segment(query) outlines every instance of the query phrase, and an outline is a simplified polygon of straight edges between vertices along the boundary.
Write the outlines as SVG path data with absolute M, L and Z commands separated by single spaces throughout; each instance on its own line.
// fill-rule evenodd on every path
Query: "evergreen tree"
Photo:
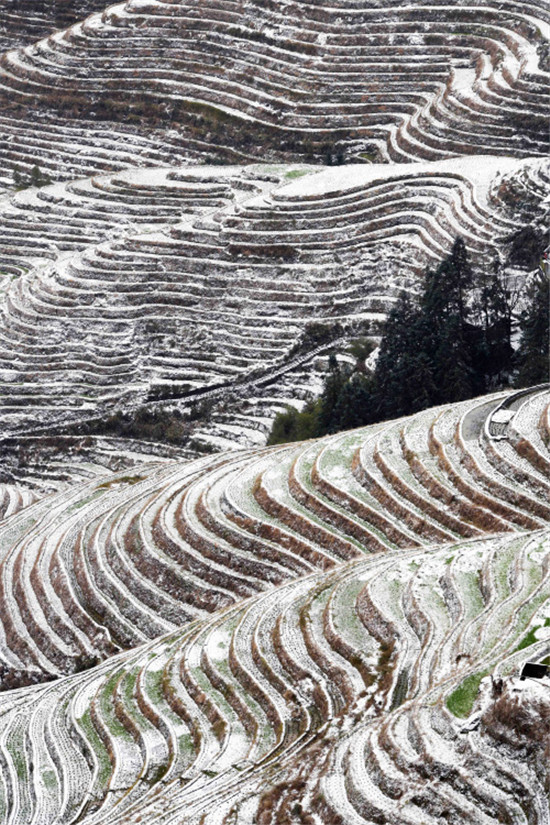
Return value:
M 410 411 L 411 413 L 419 411 L 435 404 L 435 400 L 437 397 L 437 389 L 434 382 L 433 369 L 432 363 L 423 349 L 419 348 L 412 356 L 410 378 L 411 378 L 408 389 L 408 394 L 411 400 Z
M 511 371 L 513 358 L 512 336 L 513 330 L 513 310 L 516 298 L 506 282 L 497 261 L 490 274 L 485 278 L 475 305 L 475 312 L 478 320 L 477 335 L 475 342 L 475 361 L 478 371 L 485 379 L 484 384 L 479 390 L 480 392 L 499 385 Z
M 374 405 L 378 420 L 400 416 L 409 413 L 418 403 L 418 386 L 417 371 L 420 363 L 424 372 L 428 366 L 423 357 L 423 343 L 421 334 L 422 316 L 408 294 L 402 292 L 395 306 L 389 313 L 380 347 L 374 378 Z M 427 387 L 431 389 L 431 376 L 427 382 Z
M 36 187 L 40 186 L 41 180 L 41 173 L 38 165 L 33 165 L 31 172 L 31 178 L 30 176 L 31 185 Z
M 333 412 L 333 425 L 339 430 L 343 430 L 361 426 L 373 422 L 373 398 L 370 381 L 363 375 L 355 372 L 342 386 Z
M 30 181 L 29 186 L 40 187 L 51 184 L 51 178 L 46 174 L 42 173 L 38 165 L 34 165 L 31 170 Z
M 454 242 L 450 256 L 446 261 L 448 276 L 446 280 L 446 286 L 450 287 L 450 305 L 451 311 L 457 311 L 462 326 L 466 322 L 469 312 L 467 297 L 474 284 L 473 273 L 468 254 L 465 244 L 462 238 L 458 237 Z
M 319 416 L 319 429 L 322 434 L 337 432 L 340 428 L 338 418 L 340 414 L 336 410 L 341 391 L 349 375 L 345 370 L 341 369 L 335 356 L 332 353 L 329 357 L 328 371 L 323 392 L 321 398 L 321 406 Z
M 267 444 L 270 445 L 305 440 L 320 435 L 318 422 L 320 406 L 320 400 L 308 402 L 302 412 L 298 412 L 294 407 L 288 406 L 285 412 L 278 414 L 275 419 Z
M 442 403 L 454 402 L 464 400 L 473 396 L 473 370 L 470 363 L 470 355 L 469 348 L 464 335 L 465 331 L 459 317 L 449 316 L 441 330 L 434 360 L 434 382 L 437 387 L 437 395 Z
M 470 297 L 473 284 L 473 275 L 467 251 L 462 238 L 457 238 L 449 255 L 436 269 L 427 271 L 423 296 L 421 302 L 422 332 L 421 337 L 423 350 L 432 366 L 432 378 L 434 391 L 431 395 L 431 403 L 445 403 L 469 397 L 476 391 L 482 392 L 483 388 L 476 379 L 476 372 L 473 364 L 474 360 L 472 328 L 468 320 L 471 314 Z
M 467 251 L 462 238 L 457 238 L 453 245 L 451 252 L 438 267 L 435 271 L 428 270 L 426 274 L 424 292 L 422 300 L 422 309 L 435 332 L 443 327 L 450 316 L 457 316 L 463 326 L 470 313 L 467 298 L 473 286 L 473 275 Z
M 514 326 L 514 309 L 518 294 L 506 281 L 497 262 L 487 276 L 476 287 L 464 242 L 458 237 L 448 257 L 434 270 L 429 269 L 426 274 L 423 292 L 418 303 L 403 291 L 388 316 L 379 350 L 374 376 L 369 375 L 364 362 L 372 343 L 367 339 L 357 339 L 348 349 L 356 359 L 355 369 L 340 366 L 334 354 L 329 357 L 329 367 L 321 397 L 300 413 L 290 409 L 277 417 L 269 443 L 304 439 L 410 414 L 436 404 L 461 401 L 500 385 L 510 375 L 513 359 L 512 339 Z M 550 287 L 548 275 L 541 272 L 529 289 L 529 304 L 521 319 L 521 340 L 516 360 L 518 369 L 517 385 L 522 387 L 550 380 L 549 344 Z
M 516 386 L 521 387 L 539 384 L 550 380 L 549 324 L 550 306 L 550 273 L 540 270 L 530 287 L 528 291 L 528 306 L 522 314 L 520 321 L 521 337 L 516 359 L 519 369 L 516 381 Z

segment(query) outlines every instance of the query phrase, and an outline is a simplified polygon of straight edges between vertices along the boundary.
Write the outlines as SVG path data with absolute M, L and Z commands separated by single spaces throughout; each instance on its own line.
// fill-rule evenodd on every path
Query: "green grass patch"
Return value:
M 454 716 L 461 718 L 467 718 L 470 714 L 472 710 L 474 702 L 478 693 L 481 680 L 490 672 L 486 670 L 479 673 L 468 676 L 463 681 L 448 697 L 446 701 L 447 707 Z
M 542 627 L 546 627 L 550 626 L 550 618 L 547 618 L 543 625 L 537 625 L 532 628 L 524 637 L 519 643 L 515 650 L 516 652 L 526 648 L 540 640 L 537 639 L 535 633 Z
M 77 721 L 84 734 L 86 739 L 98 762 L 98 783 L 102 788 L 106 785 L 111 775 L 112 769 L 109 755 L 94 726 L 91 719 L 90 709 L 87 709 L 82 717 Z
M 312 170 L 308 169 L 298 169 L 289 171 L 285 174 L 285 178 L 290 180 L 298 178 L 311 173 Z
M 127 741 L 132 741 L 132 737 L 128 730 L 125 728 L 116 715 L 114 705 L 114 695 L 118 681 L 120 677 L 120 672 L 115 672 L 108 681 L 102 691 L 100 698 L 100 704 L 103 720 L 110 732 L 115 737 L 119 737 Z
M 475 616 L 482 612 L 484 605 L 481 589 L 480 571 L 468 571 L 463 574 L 463 591 L 468 597 L 468 601 L 465 605 L 469 616 Z
M 43 770 L 42 773 L 42 780 L 44 785 L 47 789 L 52 790 L 57 787 L 57 779 L 55 771 L 51 770 Z
M 163 670 L 148 671 L 145 678 L 147 693 L 155 704 L 160 704 L 164 702 L 164 695 L 162 686 L 164 674 Z
M 25 759 L 22 751 L 17 748 L 12 749 L 8 748 L 9 751 L 12 757 L 12 759 L 18 778 L 23 782 L 27 782 L 27 767 Z
M 185 734 L 178 737 L 178 744 L 179 752 L 187 761 L 195 756 L 195 749 L 192 737 L 188 734 Z
M 81 508 L 90 503 L 97 498 L 103 494 L 106 491 L 98 488 L 96 491 L 82 500 L 75 503 L 69 507 L 69 511 L 73 511 Z

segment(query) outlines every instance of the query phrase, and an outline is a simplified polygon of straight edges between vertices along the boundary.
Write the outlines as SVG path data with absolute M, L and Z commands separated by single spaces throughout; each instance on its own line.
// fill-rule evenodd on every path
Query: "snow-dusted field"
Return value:
M 0 694 L 0 803 L 5 823 L 181 823 L 242 823 L 280 823 L 284 812 L 306 812 L 313 822 L 395 823 L 456 821 L 490 823 L 546 822 L 548 767 L 541 750 L 547 741 L 550 697 L 542 685 L 517 680 L 523 661 L 550 656 L 549 520 L 550 458 L 541 454 L 537 436 L 547 441 L 548 390 L 500 396 L 477 401 L 430 410 L 414 417 L 297 445 L 222 455 L 193 462 L 142 466 L 140 478 L 104 477 L 32 504 L 0 524 L 2 550 L 0 631 L 3 671 L 33 682 L 52 675 L 56 680 Z M 489 431 L 504 403 L 516 410 L 497 439 Z M 515 453 L 520 433 L 538 453 L 532 464 Z M 74 675 L 93 660 L 104 662 Z
M 459 3 L 394 2 L 274 3 L 267 10 L 262 0 L 245 3 L 214 0 L 167 2 L 122 2 L 100 10 L 94 0 L 72 0 L 76 21 L 70 26 L 71 11 L 52 15 L 51 35 L 37 39 L 45 29 L 27 8 L 30 0 L 3 1 L 0 34 L 6 49 L 0 67 L 0 176 L 9 175 L 13 162 L 29 168 L 37 161 L 66 178 L 129 166 L 216 159 L 238 163 L 254 158 L 323 159 L 328 155 L 406 162 L 487 153 L 525 157 L 547 153 L 545 42 L 548 37 L 548 12 L 543 2 Z
M 547 161 L 479 156 L 432 163 L 354 165 L 320 169 L 311 166 L 183 167 L 133 170 L 20 191 L 0 201 L 0 266 L 4 274 L 0 303 L 0 421 L 3 434 L 46 435 L 71 422 L 85 422 L 151 403 L 154 398 L 191 398 L 198 392 L 219 402 L 207 421 L 196 426 L 195 442 L 214 449 L 263 445 L 276 412 L 321 390 L 314 359 L 321 349 L 303 336 L 312 320 L 332 330 L 339 323 L 342 346 L 369 322 L 374 333 L 401 290 L 417 291 L 425 267 L 442 259 L 458 234 L 463 237 L 477 268 L 491 266 L 495 256 L 506 259 L 506 241 L 520 224 L 544 222 L 549 174 Z M 521 194 L 511 205 L 501 193 L 512 190 Z M 232 392 L 228 413 L 222 399 Z
M 19 672 L 19 682 L 72 672 L 86 662 L 141 643 L 296 577 L 364 555 L 499 534 L 541 530 L 550 520 L 546 418 L 550 399 L 546 389 L 529 393 L 503 394 L 419 413 L 412 417 L 296 445 L 221 453 L 194 461 L 150 460 L 128 471 L 94 477 L 32 503 L 32 499 L 12 501 L 13 491 L 5 487 L 6 517 L 0 524 L 1 662 Z M 503 403 L 514 408 L 503 435 L 491 436 L 492 417 L 499 418 Z
M 532 277 L 533 251 L 512 255 L 518 231 L 539 239 L 548 226 L 550 187 L 548 124 L 548 7 L 542 2 L 324 0 L 129 0 L 109 6 L 99 0 L 0 0 L 0 824 L 13 825 L 549 825 L 550 682 L 518 679 L 525 661 L 550 662 L 550 390 L 505 391 L 316 440 L 268 448 L 265 443 L 276 413 L 321 394 L 329 350 L 351 364 L 350 341 L 369 336 L 376 346 L 388 312 L 402 291 L 418 294 L 427 267 L 435 267 L 462 236 L 477 276 L 499 266 L 515 287 Z

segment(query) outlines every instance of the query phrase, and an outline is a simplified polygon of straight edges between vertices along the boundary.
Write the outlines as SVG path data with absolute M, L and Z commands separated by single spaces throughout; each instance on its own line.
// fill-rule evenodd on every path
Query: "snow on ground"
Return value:
M 360 188 L 373 183 L 403 176 L 408 178 L 418 175 L 455 174 L 468 179 L 474 184 L 477 194 L 486 197 L 490 186 L 497 174 L 512 172 L 530 164 L 530 160 L 520 160 L 516 158 L 491 155 L 474 155 L 433 162 L 402 164 L 351 164 L 343 166 L 329 167 L 313 175 L 307 175 L 296 180 L 279 190 L 279 195 L 288 199 L 311 198 L 329 195 Z

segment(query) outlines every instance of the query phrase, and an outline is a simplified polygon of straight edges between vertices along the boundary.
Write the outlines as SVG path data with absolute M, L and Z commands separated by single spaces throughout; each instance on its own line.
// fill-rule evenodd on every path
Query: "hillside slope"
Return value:
M 93 12 L 103 10 L 105 3 L 101 0 L 42 0 L 38 3 L 34 0 L 0 0 L 0 51 L 4 51 L 18 47 L 29 45 L 38 40 L 48 36 L 55 30 L 61 30 L 83 19 Z
M 537 754 L 538 743 L 548 742 L 548 692 L 529 681 L 523 688 L 515 676 L 526 656 L 541 658 L 550 653 L 550 643 L 541 628 L 548 624 L 550 536 L 547 530 L 515 536 L 456 542 L 420 550 L 393 551 L 341 564 L 327 573 L 310 575 L 220 611 L 210 620 L 195 622 L 84 673 L 36 688 L 15 691 L 0 699 L 0 802 L 5 823 L 175 823 L 228 824 L 298 821 L 362 823 L 461 822 L 479 825 L 545 823 L 548 762 Z M 471 714 L 479 684 L 484 678 L 482 695 Z
M 79 484 L 29 506 L 0 525 L 0 658 L 4 688 L 74 672 L 119 650 L 132 647 L 317 569 L 327 570 L 356 557 L 497 534 L 541 530 L 550 522 L 550 463 L 545 445 L 549 435 L 550 396 L 547 389 L 516 394 L 507 393 L 422 412 L 412 417 L 301 444 L 255 451 L 228 452 L 191 462 L 166 461 Z
M 54 432 L 69 423 L 100 419 L 118 409 L 128 410 L 161 398 L 197 401 L 201 391 L 213 402 L 233 391 L 254 401 L 242 414 L 237 431 L 219 417 L 196 435 L 215 447 L 261 443 L 276 410 L 304 393 L 302 363 L 317 353 L 319 343 L 306 335 L 311 322 L 322 324 L 330 339 L 360 335 L 369 321 L 373 334 L 402 289 L 417 293 L 425 267 L 444 258 L 457 235 L 463 236 L 477 271 L 488 271 L 497 257 L 505 264 L 512 238 L 520 225 L 544 225 L 550 171 L 546 160 L 477 157 L 427 164 L 346 166 L 318 172 L 310 167 L 212 167 L 139 170 L 21 191 L 1 203 L 0 256 L 5 288 L 0 306 L 0 420 L 4 435 Z
M 550 204 L 548 96 L 550 14 L 546 3 L 397 0 L 128 0 L 106 7 L 104 0 L 0 0 L 0 823 L 12 825 L 549 825 L 550 697 L 547 680 L 518 679 L 525 661 L 550 662 L 550 385 L 511 389 L 309 441 L 265 447 L 275 415 L 290 405 L 298 409 L 322 392 L 329 353 L 344 367 L 367 373 L 376 360 L 385 320 L 403 291 L 414 298 L 462 237 L 479 291 L 497 274 L 508 295 L 514 344 L 529 285 L 543 273 Z M 497 324 L 486 322 L 484 343 Z
M 459 2 L 356 5 L 345 0 L 329 4 L 251 2 L 127 0 L 24 48 L 6 52 L 0 59 L 1 140 L 0 171 L 8 177 L 14 164 L 30 167 L 36 161 L 63 179 L 134 164 L 175 163 L 200 159 L 241 162 L 245 159 L 308 160 L 366 155 L 399 162 L 476 154 L 544 155 L 547 151 L 545 46 L 548 30 L 547 8 L 542 2 L 465 5 Z M 32 125 L 38 121 L 42 127 L 38 135 Z

